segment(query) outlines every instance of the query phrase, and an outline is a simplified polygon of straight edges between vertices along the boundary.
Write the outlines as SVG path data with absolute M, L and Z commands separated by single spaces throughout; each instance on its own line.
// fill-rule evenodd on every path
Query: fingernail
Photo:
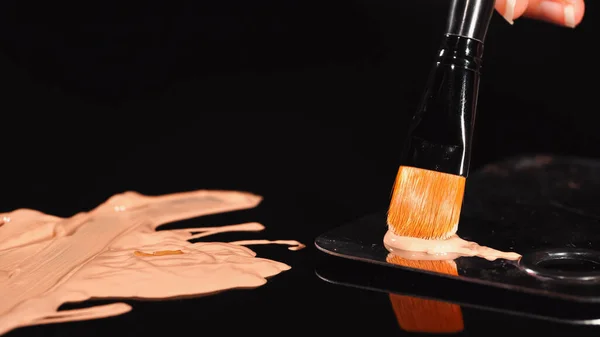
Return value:
M 575 12 L 573 4 L 565 4 L 557 2 L 551 1 L 544 1 L 540 3 L 539 8 L 540 12 L 545 16 L 551 18 L 559 18 L 562 16 L 564 23 L 566 27 L 574 28 L 576 26 L 575 19 Z
M 575 19 L 575 13 L 574 6 L 569 4 L 564 7 L 564 14 L 565 24 L 566 26 L 571 28 L 575 28 L 576 24 Z
M 505 9 L 503 16 L 508 23 L 512 25 L 514 24 L 514 13 L 516 4 L 516 0 L 506 0 L 506 4 Z

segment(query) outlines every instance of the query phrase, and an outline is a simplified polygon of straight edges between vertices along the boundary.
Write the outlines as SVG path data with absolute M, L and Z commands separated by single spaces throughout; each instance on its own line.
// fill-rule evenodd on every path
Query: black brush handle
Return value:
M 444 37 L 436 58 L 421 105 L 413 118 L 401 165 L 447 173 L 466 177 L 469 171 L 472 137 L 476 113 L 483 49 L 483 42 L 493 13 L 495 0 L 453 0 L 449 16 L 448 30 Z
M 456 35 L 478 40 L 484 42 L 494 9 L 495 5 L 495 0 L 452 0 L 451 2 L 446 31 L 447 34 Z

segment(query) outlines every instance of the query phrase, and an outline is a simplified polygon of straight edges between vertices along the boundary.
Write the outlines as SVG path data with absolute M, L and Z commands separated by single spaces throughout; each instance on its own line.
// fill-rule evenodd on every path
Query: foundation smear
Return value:
M 292 268 L 284 263 L 256 257 L 256 253 L 244 246 L 256 244 L 281 244 L 289 246 L 291 250 L 302 249 L 304 245 L 294 240 L 276 241 L 263 240 L 230 242 L 190 242 L 190 240 L 226 232 L 261 231 L 265 227 L 256 222 L 224 226 L 155 231 L 160 225 L 207 215 L 252 208 L 260 204 L 261 196 L 242 192 L 201 190 L 161 196 L 146 196 L 133 192 L 115 195 L 92 211 L 78 214 L 69 218 L 62 218 L 27 209 L 1 214 L 0 241 L 0 335 L 20 327 L 43 324 L 97 319 L 124 314 L 132 309 L 128 304 L 120 302 L 88 308 L 57 311 L 61 305 L 68 302 L 79 302 L 94 298 L 137 298 L 154 299 L 207 294 L 230 289 L 258 287 L 266 283 L 266 279 Z

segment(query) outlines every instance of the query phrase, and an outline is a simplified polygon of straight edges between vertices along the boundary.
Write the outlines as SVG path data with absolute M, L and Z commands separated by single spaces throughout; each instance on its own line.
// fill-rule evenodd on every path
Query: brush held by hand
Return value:
M 456 233 L 461 211 L 466 180 L 469 171 L 472 141 L 476 112 L 483 51 L 483 44 L 494 10 L 495 0 L 450 0 L 449 5 L 448 24 L 442 35 L 442 41 L 434 62 L 421 104 L 413 117 L 407 138 L 404 145 L 401 164 L 395 181 L 387 219 L 388 228 L 391 233 L 400 236 L 431 240 L 446 240 Z

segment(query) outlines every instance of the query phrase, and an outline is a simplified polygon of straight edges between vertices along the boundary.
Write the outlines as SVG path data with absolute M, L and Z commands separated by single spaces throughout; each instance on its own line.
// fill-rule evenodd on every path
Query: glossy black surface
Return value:
M 450 3 L 450 12 L 447 26 L 446 33 L 475 39 L 479 41 L 484 42 L 494 9 L 495 4 L 495 0 L 452 0 Z
M 408 140 L 406 141 L 402 165 L 458 175 L 467 176 L 469 172 L 472 146 L 472 138 L 475 125 L 475 120 L 479 90 L 480 70 L 483 53 L 483 43 L 477 40 L 456 35 L 446 34 L 443 39 L 441 47 L 437 54 L 421 104 L 412 120 Z
M 151 195 L 203 188 L 248 190 L 265 196 L 258 209 L 183 222 L 177 227 L 201 223 L 216 225 L 255 220 L 267 226 L 263 233 L 214 236 L 213 240 L 270 239 L 297 239 L 309 245 L 318 235 L 387 206 L 409 120 L 416 109 L 446 21 L 448 2 L 439 0 L 397 1 L 235 0 L 128 3 L 119 1 L 68 3 L 10 0 L 0 2 L 0 72 L 2 76 L 2 179 L 0 205 L 2 211 L 26 207 L 65 217 L 93 207 L 115 193 L 132 190 Z M 485 74 L 482 79 L 473 151 L 473 169 L 516 154 L 551 153 L 600 158 L 600 135 L 597 131 L 597 60 L 596 45 L 599 2 L 587 1 L 587 18 L 575 31 L 520 19 L 512 27 L 495 14 L 486 38 Z M 126 301 L 135 305 L 132 313 L 104 320 L 28 328 L 10 333 L 9 337 L 119 336 L 266 335 L 300 334 L 341 336 L 360 333 L 382 336 L 411 336 L 400 329 L 387 294 L 330 284 L 316 277 L 315 268 L 325 259 L 312 247 L 294 253 L 282 247 L 254 247 L 258 255 L 291 264 L 292 268 L 256 290 L 237 290 L 203 298 L 154 302 Z M 598 328 L 581 327 L 464 307 L 465 335 L 598 336 Z M 449 293 L 435 282 L 410 278 L 400 284 L 408 294 L 428 290 L 441 295 Z M 486 303 L 503 302 L 504 296 L 475 291 L 460 293 Z M 592 208 L 599 198 L 582 198 L 577 203 Z M 560 308 L 532 301 L 540 312 Z M 370 276 L 370 270 L 355 267 L 355 275 Z
M 570 247 L 568 248 L 562 248 L 546 249 L 528 254 L 519 261 L 519 265 L 531 275 L 540 277 L 547 280 L 558 281 L 562 281 L 562 283 L 576 283 L 581 287 L 586 287 L 590 284 L 598 283 L 600 279 L 600 252 L 591 249 Z
M 450 4 L 446 30 L 434 62 L 421 103 L 412 120 L 402 159 L 402 165 L 468 177 L 471 158 L 472 138 L 475 124 L 484 42 L 494 9 L 495 0 L 452 0 Z

